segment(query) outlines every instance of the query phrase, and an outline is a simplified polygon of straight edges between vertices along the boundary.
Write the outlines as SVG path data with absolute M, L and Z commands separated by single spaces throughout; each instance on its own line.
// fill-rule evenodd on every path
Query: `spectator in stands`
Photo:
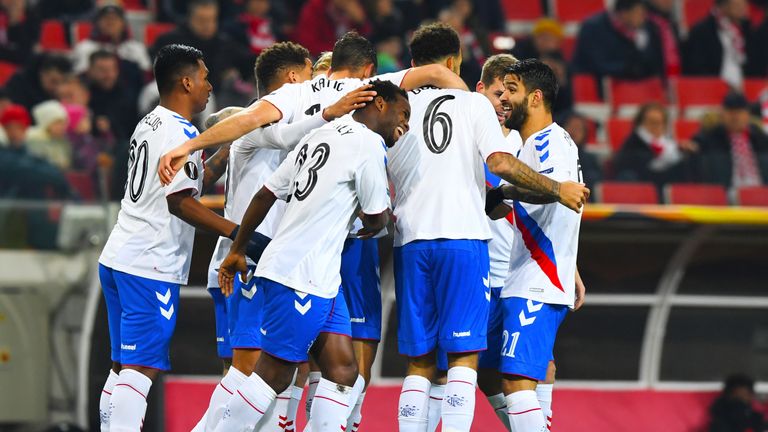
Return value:
M 563 30 L 559 22 L 550 18 L 543 18 L 536 21 L 530 37 L 518 40 L 512 50 L 512 54 L 517 58 L 521 60 L 532 58 L 539 58 L 543 55 L 548 54 L 555 54 L 564 57 L 562 52 Z
M 753 74 L 753 67 L 750 63 L 750 57 L 749 53 L 753 48 L 754 43 L 748 17 L 749 9 L 747 0 L 716 0 L 711 14 L 691 28 L 683 49 L 683 73 L 687 75 L 718 76 L 735 89 L 741 89 L 744 76 Z
M 304 5 L 301 10 L 294 34 L 292 39 L 307 48 L 313 55 L 317 55 L 324 51 L 331 51 L 338 37 L 351 30 L 355 30 L 364 35 L 369 35 L 372 29 L 360 0 L 308 0 Z
M 58 55 L 45 53 L 33 59 L 29 66 L 17 72 L 11 77 L 6 86 L 11 98 L 14 102 L 22 105 L 29 111 L 32 107 L 47 100 L 57 98 L 59 89 L 71 71 L 71 65 L 68 59 Z
M 98 166 L 110 166 L 113 159 L 110 155 L 114 149 L 114 137 L 109 133 L 96 136 L 92 133 L 92 120 L 88 108 L 82 105 L 70 104 L 64 106 L 68 115 L 67 138 L 71 145 L 74 156 L 72 168 L 90 175 L 96 180 Z
M 680 32 L 674 16 L 675 0 L 649 0 L 647 3 L 649 20 L 657 26 L 662 45 L 665 69 L 665 73 L 667 77 L 679 76 L 682 70 L 682 61 L 680 51 Z
M 659 103 L 653 102 L 644 105 L 640 108 L 634 120 L 634 130 L 624 143 L 614 159 L 614 168 L 617 180 L 652 182 L 659 187 L 666 183 L 685 180 L 688 176 L 688 169 L 685 163 L 685 152 L 695 152 L 697 149 L 695 145 L 689 142 L 679 144 L 671 138 L 669 130 L 669 120 L 666 108 Z
M 161 47 L 171 44 L 183 44 L 195 47 L 203 51 L 206 65 L 210 70 L 209 79 L 217 93 L 225 76 L 231 75 L 233 71 L 242 79 L 251 79 L 255 57 L 245 46 L 231 39 L 227 34 L 218 31 L 219 6 L 215 0 L 194 0 L 189 2 L 189 12 L 186 22 L 174 30 L 159 37 L 150 51 L 153 58 Z
M 577 112 L 571 111 L 561 114 L 558 118 L 557 123 L 563 126 L 569 134 L 579 150 L 579 162 L 581 166 L 584 183 L 591 188 L 602 181 L 603 175 L 601 165 L 596 155 L 586 149 L 589 138 L 589 129 L 594 126 L 590 124 L 590 120 Z
M 22 65 L 28 60 L 39 38 L 40 30 L 40 21 L 33 9 L 26 7 L 25 0 L 1 0 L 0 5 L 0 60 Z
M 726 378 L 724 388 L 719 397 L 715 400 L 710 409 L 711 420 L 709 427 L 709 432 L 763 432 L 768 427 L 761 412 L 756 407 L 757 400 L 754 389 L 754 380 L 748 376 L 741 374 L 735 374 Z
M 473 14 L 473 6 L 470 0 L 453 0 L 449 7 L 442 10 L 438 16 L 438 20 L 453 27 L 459 35 L 462 47 L 462 54 L 461 77 L 466 83 L 475 83 L 479 81 L 482 68 L 486 58 L 491 55 L 491 48 L 486 31 Z
M 557 77 L 559 86 L 556 98 L 553 105 L 553 113 L 555 116 L 572 110 L 574 103 L 573 89 L 571 83 L 571 73 L 567 63 L 563 57 L 557 52 L 542 54 L 540 60 L 552 69 Z
M 97 121 L 105 121 L 100 119 L 106 119 L 110 124 L 110 128 L 118 140 L 127 140 L 132 133 L 138 120 L 137 109 L 137 101 L 139 89 L 121 83 L 120 76 L 119 60 L 116 54 L 102 50 L 94 52 L 90 57 L 88 69 L 85 74 L 85 78 L 90 94 L 89 107 Z
M 768 46 L 765 42 L 768 38 L 768 16 L 767 14 L 762 24 L 755 30 L 753 38 L 752 49 L 750 52 L 750 62 L 752 66 L 752 74 L 757 77 L 763 77 L 768 76 Z
M 272 22 L 269 15 L 270 9 L 270 4 L 269 0 L 245 0 L 244 11 L 233 23 L 226 26 L 224 30 L 231 35 L 232 38 L 240 43 L 244 46 L 248 46 L 253 54 L 257 55 L 264 49 L 274 44 L 276 41 L 272 26 Z
M 88 67 L 91 54 L 100 50 L 104 50 L 116 53 L 120 60 L 130 64 L 126 66 L 146 72 L 151 70 L 151 62 L 146 48 L 143 43 L 133 39 L 123 9 L 118 6 L 108 5 L 99 9 L 93 21 L 93 27 L 91 35 L 86 39 L 76 44 L 72 54 L 75 73 L 83 73 Z
M 32 113 L 36 125 L 27 132 L 27 146 L 30 153 L 46 160 L 63 171 L 69 170 L 72 166 L 73 154 L 71 145 L 67 138 L 68 115 L 66 110 L 62 104 L 54 99 L 41 103 L 33 108 Z
M 83 79 L 77 76 L 71 75 L 73 76 L 68 76 L 59 88 L 58 94 L 59 94 L 58 100 L 64 104 L 76 104 L 88 107 L 90 100 L 90 93 Z
M 768 137 L 757 124 L 752 123 L 747 99 L 743 95 L 736 93 L 731 93 L 725 97 L 723 104 L 722 123 L 710 129 L 701 131 L 692 139 L 700 146 L 700 180 L 709 183 L 718 183 L 728 187 L 738 187 L 762 185 L 768 178 Z
M 43 19 L 55 19 L 65 21 L 74 21 L 82 19 L 88 16 L 93 11 L 96 6 L 97 0 L 38 0 L 36 3 L 38 11 Z
M 612 10 L 603 12 L 587 19 L 582 25 L 578 36 L 573 59 L 574 73 L 590 73 L 600 79 L 606 76 L 624 79 L 641 79 L 664 76 L 663 49 L 658 27 L 647 19 L 647 9 L 643 0 L 616 0 Z
M 53 198 L 57 197 L 62 198 L 69 195 L 69 187 L 62 173 L 58 168 L 44 160 L 28 152 L 26 141 L 26 133 L 31 121 L 27 111 L 22 105 L 10 105 L 0 113 L 0 124 L 4 129 L 9 140 L 9 146 L 0 148 L 0 195 L 4 198 L 33 199 Z
M 158 20 L 162 21 L 175 23 L 179 25 L 183 25 L 190 13 L 194 2 L 189 0 L 154 0 L 158 7 Z M 235 19 L 242 11 L 241 7 L 243 2 L 242 0 L 214 0 L 218 7 L 219 22 L 226 23 Z M 280 0 L 282 2 L 287 0 Z

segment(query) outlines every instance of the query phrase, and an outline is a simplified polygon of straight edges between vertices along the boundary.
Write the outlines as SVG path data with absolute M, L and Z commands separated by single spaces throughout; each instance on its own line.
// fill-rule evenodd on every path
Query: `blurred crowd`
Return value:
M 652 182 L 660 187 L 670 182 L 718 183 L 728 188 L 761 185 L 768 180 L 768 93 L 751 99 L 743 94 L 745 82 L 768 78 L 768 20 L 764 20 L 766 1 L 730 0 L 696 0 L 713 5 L 698 22 L 683 26 L 680 16 L 681 0 L 614 0 L 609 8 L 597 11 L 579 23 L 559 23 L 551 6 L 558 1 L 541 0 L 542 17 L 517 27 L 509 24 L 510 8 L 537 0 L 139 0 L 110 1 L 64 0 L 0 0 L 0 77 L 5 83 L 0 92 L 0 197 L 31 199 L 119 199 L 122 195 L 128 160 L 128 141 L 137 121 L 156 104 L 158 96 L 152 80 L 152 56 L 166 43 L 185 43 L 203 50 L 215 94 L 208 112 L 227 105 L 245 105 L 260 93 L 253 76 L 253 63 L 261 50 L 279 40 L 295 40 L 316 56 L 331 49 L 338 35 L 354 29 L 373 41 L 378 50 L 380 74 L 410 66 L 405 44 L 411 32 L 424 21 L 437 20 L 451 24 L 461 35 L 463 46 L 462 78 L 474 89 L 484 60 L 496 52 L 510 52 L 520 59 L 537 57 L 551 65 L 562 84 L 555 108 L 557 121 L 565 126 L 582 149 L 581 166 L 589 186 L 608 180 Z M 615 112 L 602 116 L 584 108 L 573 77 L 592 76 L 599 99 L 608 101 L 604 80 L 659 81 L 665 90 L 679 76 L 706 76 L 723 81 L 730 91 L 719 102 L 721 108 L 695 118 L 701 128 L 684 137 L 674 134 L 674 123 L 681 113 L 668 99 L 638 105 L 620 115 L 632 120 L 629 132 L 610 144 L 606 125 Z

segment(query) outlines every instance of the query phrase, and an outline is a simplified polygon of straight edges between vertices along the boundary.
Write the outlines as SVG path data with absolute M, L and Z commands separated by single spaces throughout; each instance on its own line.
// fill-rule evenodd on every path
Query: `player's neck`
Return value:
M 365 75 L 358 70 L 344 69 L 340 69 L 342 70 L 332 71 L 328 78 L 334 80 L 349 78 L 354 78 L 363 79 Z
M 178 114 L 183 117 L 187 120 L 191 122 L 194 115 L 193 110 L 186 98 L 179 97 L 171 95 L 165 97 L 161 97 L 159 105 Z
M 551 113 L 546 113 L 534 114 L 532 113 L 519 132 L 524 143 L 531 135 L 547 127 L 553 123 L 553 121 Z

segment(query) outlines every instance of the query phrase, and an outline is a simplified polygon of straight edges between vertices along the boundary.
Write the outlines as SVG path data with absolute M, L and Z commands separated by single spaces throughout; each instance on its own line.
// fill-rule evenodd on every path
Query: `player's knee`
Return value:
M 134 370 L 144 375 L 154 381 L 157 379 L 160 373 L 160 370 L 152 368 L 145 367 L 139 366 L 124 366 L 123 369 L 129 369 Z
M 344 362 L 334 365 L 327 370 L 327 373 L 323 373 L 325 378 L 335 383 L 348 386 L 352 386 L 354 385 L 359 373 L 358 364 L 354 361 L 349 362 Z
M 503 391 L 505 394 L 509 394 L 514 393 L 519 391 L 530 390 L 536 390 L 537 381 L 533 380 L 529 378 L 516 375 L 509 375 L 505 374 L 502 383 Z

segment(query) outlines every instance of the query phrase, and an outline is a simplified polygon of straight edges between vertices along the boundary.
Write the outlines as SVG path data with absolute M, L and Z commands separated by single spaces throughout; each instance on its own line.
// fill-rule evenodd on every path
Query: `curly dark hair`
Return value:
M 441 23 L 432 23 L 421 27 L 417 29 L 412 38 L 409 46 L 412 58 L 415 65 L 424 65 L 433 63 L 448 56 L 455 56 L 460 53 L 461 47 L 459 37 L 456 31 L 448 25 Z
M 293 42 L 279 42 L 263 50 L 260 54 L 255 63 L 254 72 L 256 78 L 259 83 L 266 88 L 273 86 L 275 80 L 280 72 L 291 67 L 305 67 L 307 60 L 311 57 L 309 51 L 301 45 Z

